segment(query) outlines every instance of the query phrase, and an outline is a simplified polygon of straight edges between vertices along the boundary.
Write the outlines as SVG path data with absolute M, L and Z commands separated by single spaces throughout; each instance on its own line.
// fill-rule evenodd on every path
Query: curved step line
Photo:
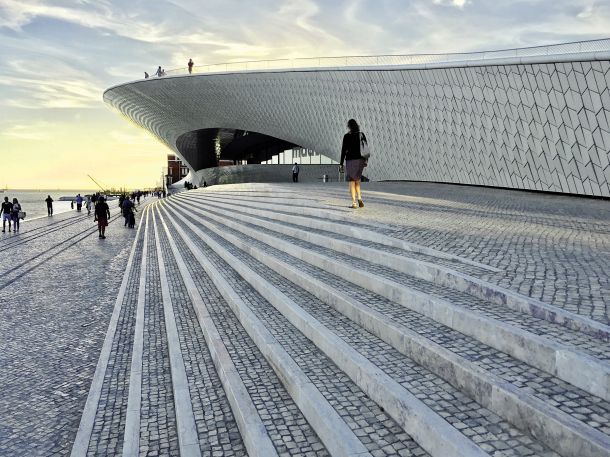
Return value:
M 449 455 L 456 457 L 480 457 L 489 455 L 458 431 L 406 389 L 400 385 L 341 339 L 327 329 L 314 318 L 299 307 L 290 299 L 240 261 L 188 220 L 182 221 L 233 268 L 294 325 L 301 331 L 361 388 L 393 418 L 417 443 L 434 457 L 445 457 Z
M 332 455 L 372 457 L 362 443 L 289 355 L 238 295 L 220 273 L 182 229 L 174 223 L 174 227 L 187 246 L 195 255 L 197 259 L 230 307 L 246 331 L 269 362 L 301 411 Z M 263 453 L 261 457 L 268 455 Z
M 106 372 L 122 306 L 123 301 L 126 291 L 129 278 L 133 265 L 133 261 L 141 231 L 142 224 L 139 224 L 129 255 L 126 267 L 116 300 L 104 341 L 85 404 L 75 439 L 71 451 L 71 457 L 86 457 L 93 428 Z
M 364 273 L 335 261 L 333 259 L 303 248 L 298 248 L 285 241 L 266 234 L 255 232 L 233 221 L 231 227 L 245 234 L 337 276 L 342 277 L 384 297 L 471 337 L 555 376 L 590 393 L 606 400 L 610 400 L 610 365 L 602 362 L 573 348 L 523 330 L 511 324 L 505 323 L 453 304 L 443 299 L 431 297 L 421 292 L 369 272 Z M 191 209 L 191 211 L 212 218 L 217 217 L 203 210 Z
M 318 234 L 259 219 L 254 217 L 241 214 L 231 213 L 231 217 L 315 244 L 327 246 L 336 251 L 349 255 L 357 252 L 360 258 L 439 285 L 453 288 L 457 290 L 531 316 L 578 331 L 605 341 L 610 341 L 610 326 L 555 306 L 501 287 L 489 282 L 457 271 L 445 266 L 406 257 L 355 244 Z M 208 204 L 224 214 L 229 211 L 217 204 Z M 206 209 L 203 205 L 193 202 L 199 208 Z
M 268 206 L 279 206 L 281 205 L 270 205 L 263 207 L 252 204 L 248 205 L 242 205 L 235 203 L 235 200 L 228 201 L 225 199 L 215 199 L 215 201 L 221 200 L 227 204 L 249 208 L 255 208 L 261 212 L 268 212 L 274 215 L 276 219 L 294 223 L 294 219 L 301 221 L 301 225 L 307 226 L 324 225 L 326 230 L 341 234 L 346 234 L 353 237 L 382 244 L 388 246 L 450 260 L 456 261 L 492 272 L 502 272 L 500 269 L 471 260 L 404 240 L 375 232 L 369 229 L 346 225 L 345 222 L 354 222 L 354 218 L 344 218 L 340 220 L 322 221 L 313 221 L 307 218 L 308 215 L 329 220 L 328 213 L 323 210 L 317 211 L 314 214 L 302 211 L 296 210 L 286 205 L 282 206 L 281 210 L 292 215 L 274 213 Z M 187 199 L 190 197 L 182 196 L 177 197 L 181 199 Z
M 480 404 L 541 440 L 550 447 L 563 452 L 566 457 L 593 457 L 610 456 L 610 437 L 594 429 L 541 400 L 522 391 L 518 388 L 496 376 L 487 372 L 473 363 L 399 324 L 395 324 L 388 318 L 317 279 L 231 235 L 224 233 L 220 229 L 208 227 L 213 231 L 276 272 L 319 298 L 405 355 L 433 372 L 473 398 Z
M 173 239 L 166 221 L 161 212 L 161 204 L 158 211 L 161 224 L 166 234 L 177 265 L 191 301 L 216 369 L 232 410 L 247 450 L 250 456 L 270 457 L 277 456 L 277 452 L 238 372 L 223 342 L 192 277 L 187 266 Z
M 134 339 L 132 349 L 132 354 L 129 378 L 129 388 L 122 455 L 125 456 L 135 456 L 139 455 L 139 447 L 141 408 L 142 368 L 143 358 L 144 316 L 146 280 L 146 273 L 147 265 L 150 209 L 147 207 L 144 239 L 136 312 L 136 318 L 134 330 Z
M 173 309 L 174 305 L 170 293 L 170 289 L 160 240 L 158 234 L 157 220 L 153 209 L 152 218 L 155 236 L 155 241 L 162 298 L 168 350 L 170 360 L 171 378 L 179 445 L 180 457 L 201 457 L 198 435 L 184 362 L 182 355 L 176 322 L 176 318 Z

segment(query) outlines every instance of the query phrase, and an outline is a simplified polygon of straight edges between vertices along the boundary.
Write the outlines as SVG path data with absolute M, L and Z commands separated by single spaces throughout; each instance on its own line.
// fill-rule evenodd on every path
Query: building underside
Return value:
M 610 51 L 533 57 L 415 65 L 271 70 L 197 74 L 140 80 L 115 86 L 105 91 L 104 100 L 134 122 L 149 131 L 176 153 L 190 168 L 195 179 L 198 171 L 217 166 L 220 160 L 252 164 L 264 162 L 279 152 L 296 146 L 311 149 L 334 160 L 339 160 L 341 142 L 347 120 L 355 117 L 369 138 L 372 154 L 367 173 L 371 180 L 410 180 L 468 184 L 610 197 Z

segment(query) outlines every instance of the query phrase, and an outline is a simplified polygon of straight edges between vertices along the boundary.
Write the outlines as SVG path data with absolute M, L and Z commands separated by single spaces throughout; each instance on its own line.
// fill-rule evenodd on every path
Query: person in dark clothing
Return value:
M 133 212 L 134 205 L 132 200 L 128 197 L 126 197 L 123 202 L 121 206 L 122 207 L 122 211 L 125 221 L 124 227 L 128 225 L 130 220 L 130 216 Z
M 98 223 L 99 238 L 105 239 L 105 229 L 108 225 L 108 221 L 110 217 L 109 207 L 104 198 L 100 196 L 97 200 L 95 208 L 95 219 Z
M 11 231 L 12 214 L 13 204 L 10 202 L 8 197 L 4 197 L 4 201 L 0 207 L 0 215 L 2 216 L 3 226 L 2 232 L 5 232 L 5 225 L 8 220 L 8 228 L 10 233 Z
M 53 202 L 54 200 L 48 194 L 48 196 L 45 200 L 47 206 L 48 216 L 52 216 L 53 214 Z
M 298 182 L 298 177 L 300 170 L 299 166 L 297 162 L 295 162 L 292 168 L 292 172 L 293 182 Z
M 13 232 L 15 233 L 20 231 L 20 217 L 22 209 L 22 208 L 17 198 L 13 198 L 12 210 L 13 228 Z
M 366 144 L 366 136 L 361 132 L 358 124 L 354 119 L 350 119 L 347 125 L 349 132 L 344 135 L 343 139 L 339 170 L 343 172 L 345 161 L 345 167 L 346 177 L 348 181 L 352 203 L 351 207 L 356 208 L 364 206 L 361 195 L 360 184 L 363 170 L 366 165 L 366 161 L 361 155 L 361 145 L 363 140 Z

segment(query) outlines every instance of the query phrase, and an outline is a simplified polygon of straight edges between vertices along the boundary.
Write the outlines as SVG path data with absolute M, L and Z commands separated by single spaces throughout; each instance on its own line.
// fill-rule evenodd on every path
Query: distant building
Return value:
M 189 170 L 187 166 L 182 163 L 176 156 L 172 154 L 168 154 L 168 161 L 167 170 L 168 168 L 167 177 L 167 184 L 170 185 L 179 181 L 184 178 L 188 174 Z

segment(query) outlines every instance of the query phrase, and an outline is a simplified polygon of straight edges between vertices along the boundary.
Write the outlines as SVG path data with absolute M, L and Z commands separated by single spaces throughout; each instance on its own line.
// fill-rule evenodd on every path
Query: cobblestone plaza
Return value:
M 2 234 L 0 385 L 0 456 L 328 456 L 610 456 L 610 235 L 610 207 L 607 200 L 441 184 L 385 182 L 363 184 L 365 208 L 352 211 L 344 184 L 251 184 L 219 186 L 176 194 L 164 200 L 150 199 L 138 207 L 136 230 L 125 229 L 115 207 L 106 240 L 97 239 L 91 217 L 69 213 L 24 223 L 20 235 Z

